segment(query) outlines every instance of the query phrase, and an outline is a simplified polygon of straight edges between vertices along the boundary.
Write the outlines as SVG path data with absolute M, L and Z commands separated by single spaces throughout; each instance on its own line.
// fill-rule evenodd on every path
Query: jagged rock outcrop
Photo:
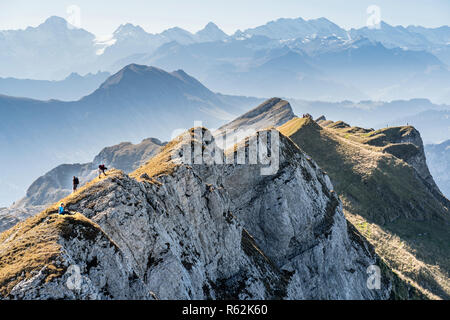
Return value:
M 69 216 L 62 216 L 54 214 L 43 213 L 22 223 L 19 230 L 15 229 L 11 232 L 1 235 L 2 256 L 0 276 L 1 286 L 0 293 L 10 299 L 144 299 L 148 299 L 152 297 L 130 266 L 117 246 L 96 224 L 77 213 Z M 3 251 L 15 251 L 16 255 L 7 254 Z
M 271 166 L 277 161 L 271 157 L 279 153 L 279 169 L 271 175 L 261 175 L 264 164 L 238 164 L 239 153 L 251 157 L 248 141 L 229 154 L 235 160 L 230 164 L 192 164 L 185 160 L 223 159 L 223 153 L 216 147 L 211 134 L 204 128 L 187 132 L 168 144 L 161 152 L 129 176 L 119 171 L 111 171 L 106 178 L 97 178 L 63 201 L 75 215 L 59 216 L 55 214 L 56 207 L 52 207 L 0 235 L 0 292 L 4 298 L 46 299 L 51 298 L 128 298 L 143 299 L 155 296 L 162 299 L 387 299 L 393 294 L 392 279 L 383 274 L 380 290 L 369 290 L 367 268 L 380 262 L 370 245 L 346 222 L 340 201 L 323 171 L 287 138 L 280 136 L 278 152 L 272 139 L 278 131 L 258 132 L 258 147 L 268 152 Z M 78 268 L 80 282 L 76 290 L 70 290 L 66 284 L 74 269 Z M 37 252 L 31 262 L 25 258 L 31 252 Z M 33 250 L 36 246 L 49 249 L 39 252 Z M 29 239 L 30 246 L 21 246 L 25 239 Z M 44 230 L 46 237 L 38 237 Z M 267 140 L 261 137 L 270 133 Z
M 422 139 L 418 130 L 411 126 L 407 126 L 403 127 L 395 127 L 387 128 L 375 131 L 371 134 L 375 137 L 368 140 L 366 144 L 382 147 L 384 147 L 384 151 L 394 155 L 398 158 L 403 160 L 412 166 L 416 171 L 420 178 L 424 180 L 429 187 L 430 191 L 442 197 L 443 196 L 430 173 L 427 165 L 425 153 Z
M 265 254 L 285 273 L 291 276 L 287 289 L 292 298 L 311 299 L 374 299 L 374 291 L 368 290 L 364 275 L 368 266 L 378 263 L 372 248 L 363 241 L 358 244 L 355 239 L 354 231 L 348 228 L 339 200 L 328 177 L 315 162 L 298 150 L 297 146 L 288 139 L 280 135 L 280 168 L 275 175 L 261 176 L 258 171 L 258 166 L 239 165 L 225 168 L 224 185 L 231 195 L 231 211 L 242 220 Z M 326 288 L 321 284 L 328 283 Z
M 82 185 L 96 176 L 99 163 L 105 163 L 107 167 L 113 167 L 128 173 L 136 169 L 158 152 L 166 144 L 154 138 L 148 138 L 137 144 L 125 142 L 109 147 L 104 148 L 90 163 L 82 164 L 63 164 L 53 169 L 37 179 L 28 189 L 25 197 L 16 202 L 12 207 L 0 213 L 0 232 L 6 230 L 23 219 L 42 211 L 42 206 L 48 205 L 70 194 L 72 190 L 72 176 L 78 176 Z M 266 101 L 242 116 L 234 120 L 230 123 L 220 128 L 215 134 L 218 139 L 222 138 L 227 139 L 223 144 L 234 145 L 234 137 L 238 135 L 242 138 L 250 135 L 257 130 L 280 125 L 288 121 L 294 117 L 292 109 L 288 102 L 279 98 L 273 98 Z

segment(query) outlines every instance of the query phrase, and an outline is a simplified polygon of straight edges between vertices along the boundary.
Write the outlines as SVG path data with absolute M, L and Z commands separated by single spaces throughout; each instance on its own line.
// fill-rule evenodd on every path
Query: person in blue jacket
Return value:
M 58 211 L 60 215 L 64 214 L 66 213 L 64 203 L 61 203 Z

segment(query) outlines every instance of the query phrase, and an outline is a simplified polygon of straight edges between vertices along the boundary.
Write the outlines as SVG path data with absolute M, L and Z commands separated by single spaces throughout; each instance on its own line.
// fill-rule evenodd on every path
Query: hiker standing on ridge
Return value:
M 75 192 L 76 191 L 79 184 L 79 180 L 78 177 L 74 176 L 73 177 L 73 192 Z
M 106 166 L 104 164 L 100 164 L 98 168 L 99 168 L 99 177 L 100 177 L 102 173 L 106 176 L 106 175 L 105 171 L 107 170 Z

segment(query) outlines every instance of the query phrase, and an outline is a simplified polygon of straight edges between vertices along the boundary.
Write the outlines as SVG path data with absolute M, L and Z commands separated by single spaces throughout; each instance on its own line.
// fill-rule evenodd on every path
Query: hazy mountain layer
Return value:
M 151 34 L 139 27 L 129 23 L 119 26 L 109 39 L 99 40 L 85 30 L 74 28 L 61 18 L 51 17 L 38 27 L 21 30 L 0 31 L 0 48 L 4 47 L 0 76 L 39 79 L 61 79 L 73 72 L 84 74 L 88 72 L 108 71 L 112 73 L 131 63 L 149 64 L 166 69 L 183 69 L 202 81 L 213 90 L 237 95 L 269 96 L 276 95 L 303 99 L 337 101 L 348 99 L 357 100 L 367 99 L 382 100 L 428 98 L 439 103 L 448 103 L 449 87 L 444 85 L 450 81 L 449 50 L 450 27 L 432 28 L 391 26 L 382 22 L 379 29 L 360 28 L 347 31 L 324 18 L 310 20 L 296 19 L 279 19 L 257 27 L 237 32 L 230 37 L 212 22 L 194 34 L 175 26 L 159 34 Z
M 427 98 L 443 103 L 450 90 L 443 84 L 450 81 L 450 73 L 446 65 L 429 52 L 406 50 L 399 48 L 387 48 L 380 43 L 365 39 L 345 39 L 333 37 L 279 41 L 260 35 L 256 35 L 249 38 L 235 38 L 225 41 L 217 42 L 185 44 L 172 43 L 162 46 L 153 53 L 147 54 L 132 55 L 115 63 L 112 68 L 116 69 L 130 63 L 150 64 L 167 69 L 184 69 L 215 90 L 232 94 L 243 94 L 257 96 L 280 95 L 299 99 L 332 101 L 373 99 L 380 100 Z
M 448 198 L 450 198 L 450 139 L 440 144 L 435 144 L 425 145 L 425 150 L 427 161 L 430 171 L 439 187 L 446 196 Z
M 145 66 L 130 65 L 108 78 L 96 91 L 80 100 L 72 102 L 45 101 L 0 96 L 0 112 L 3 121 L 0 131 L 0 148 L 9 152 L 0 154 L 0 166 L 12 169 L 1 173 L 0 180 L 6 182 L 1 184 L 0 203 L 6 205 L 23 196 L 26 186 L 43 173 L 62 163 L 87 162 L 105 145 L 113 145 L 121 141 L 135 142 L 151 136 L 167 140 L 181 131 L 192 126 L 195 121 L 202 121 L 211 128 L 218 127 L 262 100 L 259 99 L 227 96 L 214 93 L 181 70 L 169 73 L 159 69 Z M 40 154 L 31 161 L 30 156 Z
M 48 100 L 53 99 L 66 101 L 77 100 L 93 92 L 111 75 L 106 72 L 100 72 L 96 74 L 88 74 L 83 76 L 73 73 L 63 80 L 59 81 L 36 80 L 8 78 L 0 78 L 0 94 L 11 96 L 33 98 L 31 99 Z

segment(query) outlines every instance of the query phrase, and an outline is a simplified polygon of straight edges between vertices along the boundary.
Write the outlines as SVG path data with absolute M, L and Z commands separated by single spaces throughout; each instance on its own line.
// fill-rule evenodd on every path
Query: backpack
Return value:
M 74 180 L 74 184 L 78 185 L 79 183 L 79 179 L 76 177 Z

